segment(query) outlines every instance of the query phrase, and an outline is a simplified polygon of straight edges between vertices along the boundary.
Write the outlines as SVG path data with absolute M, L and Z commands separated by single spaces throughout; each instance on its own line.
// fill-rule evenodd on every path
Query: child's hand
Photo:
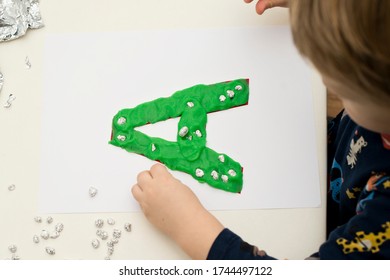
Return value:
M 163 165 L 155 163 L 149 171 L 144 171 L 139 174 L 137 178 L 137 183 L 132 188 L 132 193 L 134 197 L 140 205 L 142 210 L 149 221 L 160 230 L 176 241 L 191 257 L 199 259 L 205 259 L 212 244 L 219 233 L 223 230 L 223 226 L 204 208 L 192 190 L 173 177 Z
M 265 10 L 275 7 L 288 7 L 288 0 L 258 0 L 257 4 L 256 5 L 256 11 L 259 15 L 263 14 Z M 249 3 L 253 2 L 253 0 L 244 0 L 244 2 Z

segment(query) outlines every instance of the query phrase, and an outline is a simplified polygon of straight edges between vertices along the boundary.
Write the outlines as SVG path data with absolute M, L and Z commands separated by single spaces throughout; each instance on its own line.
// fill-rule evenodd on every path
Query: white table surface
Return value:
M 12 257 L 8 246 L 14 243 L 17 247 L 17 255 L 22 259 L 104 259 L 107 254 L 107 247 L 103 241 L 99 249 L 92 249 L 91 240 L 96 238 L 94 220 L 112 218 L 117 222 L 114 226 L 106 225 L 102 228 L 110 234 L 114 228 L 122 229 L 122 236 L 111 259 L 185 259 L 189 258 L 173 242 L 156 230 L 147 222 L 142 213 L 51 214 L 55 221 L 49 226 L 45 220 L 49 214 L 38 213 L 38 194 L 41 116 L 43 81 L 43 49 L 45 34 L 53 33 L 119 31 L 154 29 L 174 29 L 220 27 L 238 27 L 281 24 L 288 24 L 288 10 L 277 8 L 260 17 L 256 14 L 253 5 L 246 5 L 242 0 L 179 0 L 152 0 L 146 1 L 124 0 L 107 1 L 97 0 L 69 1 L 52 0 L 41 2 L 41 12 L 46 27 L 36 30 L 29 30 L 25 36 L 16 40 L 0 44 L 0 71 L 4 74 L 5 81 L 0 98 L 0 260 Z M 301 259 L 316 251 L 325 238 L 326 151 L 325 90 L 318 75 L 313 71 L 312 81 L 322 202 L 320 208 L 258 210 L 244 211 L 217 211 L 213 213 L 223 224 L 241 236 L 244 240 L 261 248 L 278 258 Z M 52 230 L 59 221 L 66 226 L 58 239 L 43 240 L 38 244 L 33 243 L 32 238 L 34 234 L 39 235 L 42 229 Z M 11 108 L 7 109 L 2 107 L 11 92 L 16 98 Z M 123 231 L 123 224 L 130 221 L 133 229 L 130 233 Z M 44 251 L 47 246 L 55 248 L 56 255 L 49 255 Z M 25 69 L 25 57 L 28 56 L 32 65 L 32 69 Z M 34 221 L 34 217 L 40 215 L 44 220 L 40 225 Z M 7 190 L 10 184 L 15 184 L 16 189 L 12 191 Z

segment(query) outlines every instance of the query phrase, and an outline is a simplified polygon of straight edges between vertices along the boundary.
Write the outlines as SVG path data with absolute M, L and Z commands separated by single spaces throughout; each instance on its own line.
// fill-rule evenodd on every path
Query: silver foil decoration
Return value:
M 5 41 L 16 39 L 22 36 L 26 33 L 27 29 L 35 29 L 40 28 L 44 26 L 42 20 L 39 8 L 39 0 L 0 0 L 0 42 Z

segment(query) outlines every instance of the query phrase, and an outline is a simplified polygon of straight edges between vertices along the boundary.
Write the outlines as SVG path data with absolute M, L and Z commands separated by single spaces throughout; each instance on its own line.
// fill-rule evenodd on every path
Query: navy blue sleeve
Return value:
M 356 208 L 357 212 L 347 223 L 338 227 L 331 232 L 327 241 L 320 247 L 318 255 L 319 259 L 390 259 L 390 176 L 381 176 L 375 183 L 371 185 L 372 190 L 363 190 Z
M 380 134 L 370 131 L 356 124 L 347 114 L 343 113 L 336 118 L 332 126 L 328 150 L 329 167 L 328 180 L 329 186 L 327 200 L 327 240 L 319 249 L 315 256 L 320 259 L 390 259 L 390 144 L 390 135 Z
M 259 250 L 256 246 L 251 245 L 245 242 L 237 235 L 228 229 L 226 227 L 218 236 L 214 242 L 209 252 L 207 259 L 210 260 L 252 260 L 274 260 L 275 258 L 268 256 L 263 250 Z

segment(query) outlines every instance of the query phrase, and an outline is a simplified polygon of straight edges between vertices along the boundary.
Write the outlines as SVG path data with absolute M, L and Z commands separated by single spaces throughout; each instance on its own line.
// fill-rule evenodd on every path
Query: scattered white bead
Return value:
M 102 228 L 104 224 L 104 221 L 101 219 L 97 219 L 95 222 L 95 226 L 99 228 Z
M 224 95 L 220 95 L 219 99 L 222 103 L 223 102 L 227 99 L 226 98 Z
M 107 242 L 107 247 L 109 247 L 113 248 L 115 244 L 113 244 L 115 243 L 111 240 Z
M 8 186 L 8 190 L 10 191 L 14 191 L 16 187 L 14 184 L 10 184 L 12 185 Z
M 111 256 L 114 252 L 114 248 L 113 247 L 109 247 L 108 246 L 107 251 L 108 256 Z
M 46 247 L 45 250 L 47 253 L 47 254 L 51 255 L 55 255 L 55 249 L 51 247 Z
M 235 171 L 231 169 L 228 171 L 228 173 L 230 176 L 235 177 L 237 175 Z
M 105 231 L 98 229 L 96 233 L 98 237 L 99 237 L 103 240 L 106 240 L 108 237 L 108 233 Z
M 125 141 L 126 140 L 126 136 L 122 135 L 118 135 L 117 138 L 119 141 Z
M 114 237 L 114 238 L 111 239 L 112 244 L 114 244 L 114 245 L 118 243 L 119 241 L 119 239 Z
M 100 241 L 97 239 L 93 239 L 91 243 L 93 248 L 97 249 L 97 247 L 98 249 L 100 245 Z
M 124 117 L 120 117 L 117 122 L 119 125 L 122 125 L 126 123 L 126 118 Z
M 234 88 L 237 90 L 242 90 L 242 86 L 240 85 L 238 85 Z
M 61 234 L 57 231 L 54 231 L 50 233 L 50 238 L 53 239 L 57 239 L 60 235 Z
M 107 222 L 109 225 L 114 225 L 115 224 L 115 220 L 113 218 L 109 218 L 108 217 Z
M 118 229 L 114 229 L 113 232 L 113 236 L 114 238 L 118 238 L 118 240 L 121 236 L 121 231 Z
M 37 223 L 41 223 L 42 222 L 42 218 L 40 216 L 36 216 L 35 218 L 34 216 L 34 221 Z
M 89 196 L 91 197 L 95 197 L 98 192 L 98 190 L 96 189 L 97 188 L 91 187 L 89 189 Z
M 55 231 L 58 231 L 56 232 L 61 233 L 63 231 L 64 227 L 65 226 L 61 223 L 58 223 L 55 227 Z
M 219 155 L 218 158 L 220 162 L 224 163 L 225 162 L 225 158 L 224 155 Z
M 20 257 L 17 255 L 16 254 L 12 254 L 11 259 L 12 260 L 20 260 Z
M 33 242 L 37 244 L 38 242 L 39 244 L 40 240 L 38 236 L 36 235 L 34 235 L 33 238 Z
M 26 56 L 25 61 L 25 65 L 27 69 L 30 69 L 31 68 L 31 64 L 29 60 L 29 58 L 30 57 Z
M 202 137 L 202 134 L 200 130 L 196 130 L 195 133 L 198 137 Z
M 184 137 L 188 134 L 189 130 L 187 126 L 182 127 L 179 131 L 179 135 L 180 137 Z
M 8 248 L 11 253 L 16 253 L 17 249 L 16 245 L 13 244 L 8 247 Z
M 187 106 L 191 108 L 194 107 L 194 103 L 192 102 L 187 102 Z
M 130 223 L 126 223 L 124 224 L 124 228 L 127 232 L 131 232 L 132 228 L 132 225 Z
M 203 170 L 198 168 L 197 170 L 196 168 L 196 173 L 195 173 L 197 177 L 203 177 L 204 175 L 204 171 Z
M 53 222 L 53 218 L 50 216 L 48 216 L 46 220 L 48 224 L 51 224 Z
M 50 237 L 50 235 L 48 231 L 46 230 L 42 230 L 40 235 L 41 237 L 42 238 L 46 240 Z
M 211 173 L 211 177 L 212 176 L 214 180 L 218 180 L 219 179 L 219 175 L 217 171 L 213 170 Z
M 226 175 L 222 175 L 221 178 L 224 183 L 227 183 L 228 181 L 228 176 Z

